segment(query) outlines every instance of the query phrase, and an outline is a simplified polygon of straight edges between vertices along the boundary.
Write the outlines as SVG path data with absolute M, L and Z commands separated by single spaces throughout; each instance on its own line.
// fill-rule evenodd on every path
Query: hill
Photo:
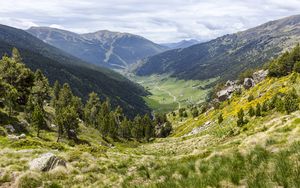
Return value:
M 143 88 L 126 79 L 126 78 L 110 70 L 90 65 L 83 61 L 56 48 L 49 45 L 24 31 L 7 26 L 1 25 L 0 28 L 0 56 L 6 53 L 10 53 L 13 47 L 18 48 L 23 58 L 25 64 L 33 70 L 41 69 L 52 84 L 57 80 L 62 84 L 65 83 L 69 83 L 73 89 L 73 91 L 76 95 L 82 97 L 85 101 L 87 98 L 89 93 L 93 91 L 99 94 L 103 101 L 106 97 L 110 98 L 114 106 L 121 105 L 126 113 L 131 116 L 138 113 L 144 113 L 149 112 L 149 110 L 141 96 L 147 95 Z
M 182 79 L 202 79 L 215 78 L 219 76 L 223 80 L 235 78 L 239 73 L 251 68 L 261 67 L 264 63 L 278 55 L 300 41 L 300 15 L 296 15 L 267 23 L 245 31 L 223 36 L 214 40 L 196 45 L 183 49 L 177 49 L 165 52 L 148 58 L 135 70 L 138 75 L 145 75 L 169 73 L 174 77 Z
M 153 55 L 160 53 L 168 49 L 167 48 L 154 43 L 142 37 L 135 35 L 127 33 L 112 32 L 105 30 L 94 32 L 96 33 L 79 34 L 63 30 L 45 27 L 31 27 L 27 32 L 49 44 L 58 48 L 70 54 L 87 62 L 94 64 L 116 69 L 125 69 L 131 64 L 135 63 L 139 60 L 147 57 Z

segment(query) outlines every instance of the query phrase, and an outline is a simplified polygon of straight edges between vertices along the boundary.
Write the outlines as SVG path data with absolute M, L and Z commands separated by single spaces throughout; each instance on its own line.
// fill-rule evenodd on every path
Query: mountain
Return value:
M 128 115 L 132 116 L 138 113 L 145 113 L 150 111 L 145 104 L 142 97 L 148 94 L 140 85 L 135 84 L 119 74 L 106 68 L 102 68 L 97 66 L 91 65 L 48 44 L 47 44 L 26 32 L 22 30 L 9 27 L 4 25 L 0 25 L 0 54 L 1 56 L 6 53 L 10 53 L 13 47 L 18 48 L 26 65 L 33 70 L 41 69 L 51 82 L 52 83 L 56 80 L 60 81 L 60 83 L 69 83 L 72 88 L 74 93 L 84 99 L 88 98 L 88 93 L 94 91 L 100 95 L 102 99 L 110 98 L 114 106 L 120 105 Z
M 266 62 L 291 47 L 300 41 L 300 15 L 296 15 L 278 20 L 269 22 L 254 28 L 245 31 L 223 36 L 214 40 L 196 45 L 183 49 L 177 49 L 165 52 L 145 59 L 139 67 L 135 70 L 138 75 L 144 75 L 168 73 L 175 77 L 183 79 L 204 79 L 216 77 L 219 77 L 223 80 L 234 78 L 241 72 L 251 68 L 261 67 L 265 61 Z
M 163 43 L 160 45 L 165 46 L 169 48 L 172 49 L 186 48 L 194 45 L 200 43 L 200 42 L 194 39 L 189 39 L 191 40 L 183 40 L 179 42 L 173 43 Z
M 99 65 L 115 69 L 122 69 L 126 68 L 131 64 L 135 63 L 139 60 L 144 58 L 150 56 L 160 53 L 168 49 L 168 48 L 161 46 L 150 41 L 140 36 L 135 35 L 127 33 L 112 32 L 104 30 L 93 33 L 83 34 L 79 34 L 63 30 L 53 28 L 45 27 L 31 27 L 27 32 L 49 44 L 58 48 L 74 56 L 92 64 Z

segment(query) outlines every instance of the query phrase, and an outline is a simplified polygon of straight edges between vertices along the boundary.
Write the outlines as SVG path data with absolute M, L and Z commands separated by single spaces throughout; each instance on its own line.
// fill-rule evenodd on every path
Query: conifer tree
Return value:
M 48 99 L 49 95 L 50 86 L 49 85 L 48 79 L 42 74 L 41 70 L 38 69 L 35 73 L 34 76 L 34 84 L 32 88 L 32 92 L 31 92 L 35 100 L 35 101 L 41 108 L 43 111 L 43 104 L 44 100 Z
M 34 110 L 32 114 L 32 122 L 37 131 L 37 137 L 41 136 L 40 135 L 40 130 L 44 127 L 46 123 L 44 119 L 44 113 L 40 105 L 36 104 L 34 107 Z
M 294 88 L 288 92 L 284 99 L 284 105 L 285 111 L 289 114 L 297 110 L 299 110 L 299 98 L 295 89 Z
M 59 94 L 61 87 L 58 81 L 56 80 L 53 86 L 52 95 L 51 103 L 54 108 L 56 108 L 56 104 L 58 100 L 59 96 Z
M 101 103 L 99 98 L 97 94 L 93 92 L 89 94 L 89 98 L 84 108 L 84 118 L 87 124 L 91 125 L 95 127 L 97 127 L 97 117 L 99 114 L 101 110 Z

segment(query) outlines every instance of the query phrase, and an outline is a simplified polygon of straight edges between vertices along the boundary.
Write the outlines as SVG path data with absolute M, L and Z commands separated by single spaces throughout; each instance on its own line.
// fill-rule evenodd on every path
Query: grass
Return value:
M 153 95 L 148 96 L 145 100 L 150 108 L 158 112 L 168 112 L 176 110 L 180 107 L 186 107 L 187 105 L 200 103 L 204 101 L 206 96 L 209 91 L 210 90 L 204 87 L 217 79 L 205 80 L 206 81 L 189 80 L 178 80 L 175 78 L 171 78 L 167 75 L 154 75 L 150 76 L 144 77 L 131 76 L 130 79 L 140 84 Z

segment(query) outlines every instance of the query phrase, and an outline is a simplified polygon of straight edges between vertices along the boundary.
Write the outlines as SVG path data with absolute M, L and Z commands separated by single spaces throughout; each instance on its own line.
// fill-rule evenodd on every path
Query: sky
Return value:
M 158 43 L 175 42 L 185 39 L 196 39 L 200 41 L 205 41 L 216 38 L 223 35 L 233 33 L 251 28 L 269 21 L 300 13 L 300 0 L 0 0 L 1 5 L 0 14 L 0 24 L 7 25 L 23 29 L 27 29 L 32 26 L 46 26 L 64 29 L 79 33 L 83 33 L 94 32 L 98 30 L 107 30 L 125 32 L 140 35 L 153 41 Z

